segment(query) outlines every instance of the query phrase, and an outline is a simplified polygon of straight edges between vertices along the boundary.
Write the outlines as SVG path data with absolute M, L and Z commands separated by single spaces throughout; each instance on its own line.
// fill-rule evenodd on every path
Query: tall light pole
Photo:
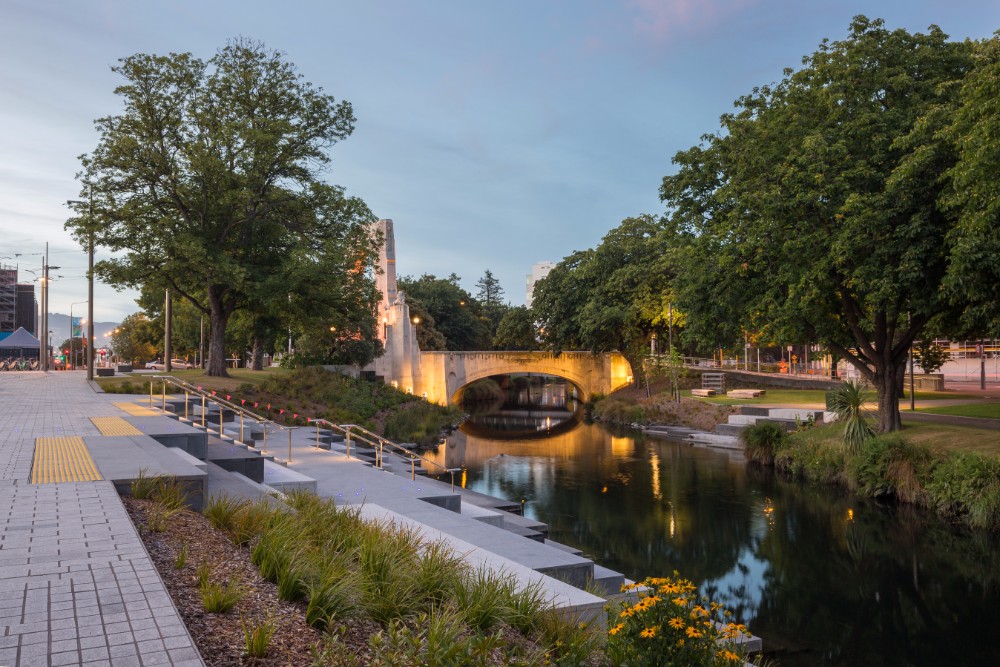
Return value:
M 88 204 L 88 240 L 87 244 L 88 260 L 88 269 L 87 273 L 88 287 L 87 345 L 85 349 L 85 355 L 87 371 L 87 380 L 91 382 L 94 378 L 93 363 L 94 335 L 93 324 L 93 305 L 94 299 L 93 295 L 94 283 L 93 274 L 94 252 L 94 239 L 93 218 L 94 208 L 92 187 L 88 185 L 88 201 L 70 200 L 66 203 L 75 204 Z

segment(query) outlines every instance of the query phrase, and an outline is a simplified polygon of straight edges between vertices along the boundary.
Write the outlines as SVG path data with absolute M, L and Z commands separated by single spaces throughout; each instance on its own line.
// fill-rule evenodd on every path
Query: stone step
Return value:
M 593 578 L 590 584 L 590 589 L 600 594 L 605 596 L 620 592 L 622 586 L 625 582 L 625 578 L 623 574 L 599 565 L 595 563 L 594 568 Z
M 746 428 L 747 424 L 719 424 L 714 428 L 714 433 L 721 435 L 738 437 L 742 431 Z
M 713 447 L 728 449 L 743 449 L 739 439 L 733 436 L 708 433 L 700 433 L 689 436 L 689 440 L 697 444 L 701 444 Z

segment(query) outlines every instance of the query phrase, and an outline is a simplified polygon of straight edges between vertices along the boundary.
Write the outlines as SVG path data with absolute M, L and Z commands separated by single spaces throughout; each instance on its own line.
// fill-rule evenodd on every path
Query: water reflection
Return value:
M 634 579 L 678 570 L 750 622 L 783 667 L 826 665 L 867 667 L 1000 664 L 1000 652 L 991 636 L 1000 608 L 1000 542 L 995 535 L 958 531 L 931 514 L 911 508 L 895 509 L 853 497 L 837 489 L 788 483 L 758 468 L 747 468 L 740 457 L 670 441 L 652 440 L 583 423 L 574 416 L 544 437 L 511 439 L 511 432 L 490 432 L 484 427 L 454 433 L 435 455 L 444 466 L 465 468 L 462 486 L 517 502 L 525 499 L 526 514 L 550 525 L 551 538 L 579 548 L 599 562 Z

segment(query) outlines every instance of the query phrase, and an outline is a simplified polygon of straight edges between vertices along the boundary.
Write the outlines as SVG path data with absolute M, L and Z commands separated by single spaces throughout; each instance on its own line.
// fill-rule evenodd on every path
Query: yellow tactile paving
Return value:
M 132 416 L 157 416 L 163 414 L 160 412 L 134 403 L 122 402 L 117 402 L 112 404 Z
M 37 438 L 35 442 L 35 450 L 30 483 L 41 484 L 63 482 L 94 481 L 103 479 L 81 437 L 75 436 Z
M 91 420 L 101 433 L 103 435 L 110 436 L 142 435 L 142 432 L 130 424 L 120 417 L 90 417 Z

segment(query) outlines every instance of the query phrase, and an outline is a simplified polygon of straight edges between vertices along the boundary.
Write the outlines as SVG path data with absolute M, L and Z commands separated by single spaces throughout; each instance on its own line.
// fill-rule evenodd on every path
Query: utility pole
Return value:
M 172 340 L 171 303 L 171 297 L 169 287 L 165 291 L 164 326 L 165 333 L 164 336 L 164 368 L 166 373 L 170 373 L 172 369 L 171 363 L 172 353 L 171 338 Z
M 94 334 L 94 284 L 93 269 L 94 259 L 93 196 L 92 187 L 88 188 L 89 194 L 88 245 L 88 310 L 87 343 L 85 350 L 88 382 L 94 381 L 94 349 L 95 345 Z
M 41 321 L 40 352 L 40 366 L 44 373 L 48 371 L 49 352 L 46 333 L 48 329 L 47 288 L 48 243 L 46 241 L 46 248 L 43 262 L 41 278 L 41 304 L 42 314 Z

